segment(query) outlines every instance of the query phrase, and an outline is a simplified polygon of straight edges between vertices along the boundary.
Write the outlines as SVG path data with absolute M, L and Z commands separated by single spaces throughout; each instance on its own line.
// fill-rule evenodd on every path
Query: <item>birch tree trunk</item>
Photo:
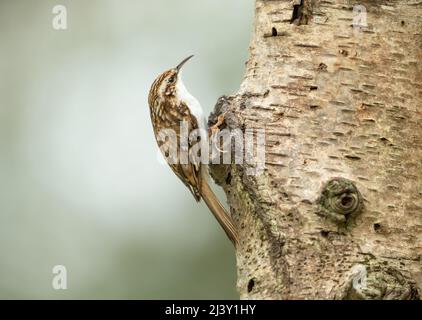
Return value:
M 249 164 L 215 165 L 211 167 L 213 178 L 225 189 L 241 242 L 237 250 L 238 279 L 237 286 L 242 299 L 419 299 L 422 291 L 422 134 L 421 126 L 422 78 L 422 2 L 418 0 L 349 1 L 345 0 L 256 0 L 254 27 L 244 80 L 238 93 L 233 96 L 220 98 L 209 121 L 215 123 L 217 115 L 225 113 L 225 126 L 230 129 L 265 129 L 265 169 L 262 174 L 252 175 L 245 173 Z

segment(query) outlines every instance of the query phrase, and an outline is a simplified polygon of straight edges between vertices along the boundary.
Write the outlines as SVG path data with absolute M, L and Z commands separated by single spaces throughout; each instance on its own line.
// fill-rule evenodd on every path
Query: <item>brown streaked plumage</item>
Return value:
M 181 67 L 193 56 L 190 56 L 182 61 L 176 68 L 169 69 L 158 76 L 152 85 L 150 90 L 148 99 L 153 127 L 154 133 L 157 138 L 160 130 L 167 129 L 172 129 L 176 134 L 179 149 L 181 147 L 180 124 L 183 120 L 187 123 L 189 132 L 196 129 L 204 129 L 205 123 L 200 113 L 200 105 L 186 90 L 180 77 L 180 73 Z M 238 242 L 237 233 L 231 218 L 209 186 L 208 181 L 208 169 L 205 164 L 188 162 L 187 164 L 179 163 L 182 161 L 172 161 L 169 165 L 175 173 L 190 191 L 198 202 L 203 199 L 234 245 L 237 246 Z M 189 154 L 192 150 L 192 144 L 197 142 L 189 141 L 187 146 Z M 201 135 L 200 139 L 207 139 L 206 135 Z M 157 139 L 159 146 L 163 143 Z

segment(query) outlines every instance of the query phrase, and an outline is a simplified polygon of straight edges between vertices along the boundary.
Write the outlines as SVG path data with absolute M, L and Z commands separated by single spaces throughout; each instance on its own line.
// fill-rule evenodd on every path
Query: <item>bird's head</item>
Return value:
M 178 86 L 182 81 L 180 75 L 181 70 L 185 63 L 193 57 L 193 54 L 185 59 L 174 68 L 168 70 L 164 72 L 156 79 L 151 88 L 150 97 L 152 93 L 155 99 L 158 98 L 163 99 L 175 97 L 177 92 Z

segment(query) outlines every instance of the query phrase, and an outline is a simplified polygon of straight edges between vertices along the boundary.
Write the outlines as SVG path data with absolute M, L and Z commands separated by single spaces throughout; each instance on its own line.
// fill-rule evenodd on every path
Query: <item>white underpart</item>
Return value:
M 185 103 L 188 107 L 192 115 L 197 119 L 198 125 L 200 131 L 201 141 L 204 142 L 208 141 L 207 125 L 205 119 L 203 110 L 198 100 L 192 95 L 188 92 L 181 78 L 180 73 L 176 86 L 176 90 L 177 98 Z M 202 160 L 201 172 L 202 176 L 205 181 L 208 180 L 208 172 L 207 165 Z
M 177 98 L 182 101 L 185 102 L 189 109 L 192 115 L 197 119 L 198 123 L 199 129 L 204 130 L 206 130 L 204 114 L 203 115 L 203 110 L 198 100 L 188 92 L 179 74 L 179 78 L 176 86 Z

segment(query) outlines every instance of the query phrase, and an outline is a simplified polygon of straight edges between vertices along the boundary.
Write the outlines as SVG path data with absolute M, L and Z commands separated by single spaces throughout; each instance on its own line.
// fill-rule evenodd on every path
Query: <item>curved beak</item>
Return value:
M 186 58 L 175 68 L 177 71 L 178 73 L 180 70 L 186 62 L 190 60 L 194 55 L 192 55 Z

